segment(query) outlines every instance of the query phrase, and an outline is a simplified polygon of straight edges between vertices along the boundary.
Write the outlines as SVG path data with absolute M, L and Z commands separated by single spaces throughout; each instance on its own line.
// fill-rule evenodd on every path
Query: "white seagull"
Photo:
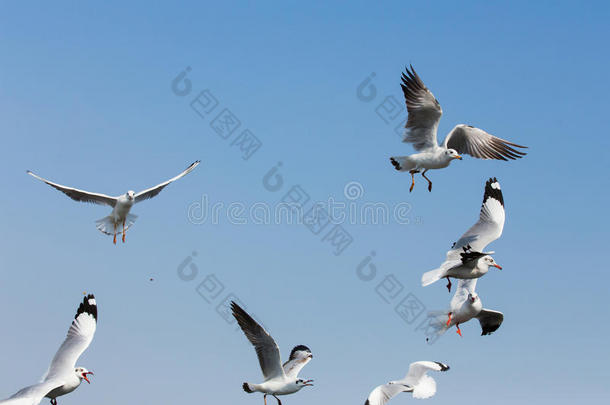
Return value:
M 428 191 L 432 190 L 432 183 L 426 175 L 427 170 L 445 168 L 455 159 L 462 159 L 461 154 L 468 154 L 476 158 L 504 160 L 521 158 L 525 153 L 515 149 L 524 147 L 494 136 L 480 129 L 464 124 L 457 125 L 446 137 L 442 145 L 438 146 L 437 137 L 437 131 L 442 112 L 441 106 L 411 66 L 411 72 L 407 67 L 406 74 L 402 74 L 402 88 L 406 102 L 408 113 L 403 142 L 412 143 L 414 148 L 418 153 L 407 156 L 390 157 L 390 159 L 396 170 L 409 172 L 412 177 L 411 192 L 414 186 L 414 174 L 421 172 L 423 177 L 428 181 Z
M 298 378 L 298 372 L 312 359 L 313 355 L 308 347 L 300 345 L 293 348 L 288 361 L 282 365 L 279 349 L 276 343 L 266 330 L 261 326 L 235 302 L 231 302 L 232 313 L 245 335 L 255 348 L 265 381 L 260 384 L 255 384 L 244 382 L 242 387 L 246 393 L 260 392 L 264 394 L 264 403 L 267 404 L 266 397 L 271 394 L 277 401 L 281 405 L 278 395 L 286 395 L 295 393 L 307 386 L 313 386 L 313 380 L 305 380 Z
M 436 392 L 436 383 L 434 379 L 426 374 L 429 371 L 447 371 L 450 367 L 447 365 L 439 362 L 425 361 L 411 363 L 408 373 L 402 380 L 392 381 L 387 384 L 378 386 L 370 394 L 364 405 L 384 405 L 395 396 L 402 392 L 411 392 L 414 398 L 419 399 L 424 399 L 432 397 Z
M 79 306 L 66 338 L 55 355 L 45 375 L 40 383 L 22 389 L 8 399 L 0 401 L 2 405 L 38 405 L 44 397 L 49 398 L 52 405 L 57 405 L 57 397 L 67 394 L 78 388 L 82 381 L 90 382 L 87 376 L 94 374 L 83 367 L 76 367 L 76 362 L 92 341 L 96 329 L 97 317 L 97 308 L 96 301 L 93 295 L 87 295 Z
M 444 333 L 453 326 L 457 328 L 456 333 L 462 336 L 460 325 L 474 318 L 478 318 L 482 331 L 481 335 L 488 335 L 497 330 L 503 322 L 503 315 L 501 312 L 484 309 L 481 300 L 475 291 L 477 280 L 476 278 L 467 280 L 459 280 L 456 292 L 450 303 L 450 308 L 448 312 L 441 312 L 431 313 L 431 319 L 430 323 L 433 333 L 440 335 Z
M 503 197 L 500 185 L 496 178 L 490 178 L 486 183 L 479 220 L 455 242 L 446 255 L 446 259 L 439 268 L 424 273 L 422 277 L 422 285 L 427 286 L 445 277 L 448 281 L 447 288 L 451 290 L 451 277 L 459 279 L 469 279 L 481 277 L 487 273 L 490 267 L 502 268 L 490 255 L 496 252 L 483 252 L 487 245 L 500 237 L 502 233 L 505 220 L 505 213 Z
M 64 193 L 72 199 L 76 201 L 85 202 L 109 206 L 113 208 L 112 214 L 95 222 L 98 230 L 108 235 L 114 235 L 113 243 L 116 243 L 116 237 L 117 233 L 122 234 L 122 241 L 125 242 L 125 235 L 126 231 L 136 220 L 137 216 L 129 213 L 131 208 L 134 204 L 154 197 L 160 193 L 165 187 L 174 181 L 179 179 L 189 173 L 199 165 L 200 161 L 196 161 L 178 175 L 160 184 L 137 193 L 131 190 L 122 195 L 115 197 L 102 194 L 89 192 L 70 187 L 65 186 L 52 182 L 41 177 L 28 170 L 27 173 Z

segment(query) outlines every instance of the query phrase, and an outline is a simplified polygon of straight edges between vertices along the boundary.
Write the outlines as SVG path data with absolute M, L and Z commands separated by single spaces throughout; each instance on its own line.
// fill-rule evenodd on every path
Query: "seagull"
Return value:
M 131 190 L 120 196 L 114 197 L 98 193 L 93 193 L 62 185 L 52 182 L 41 177 L 28 170 L 28 174 L 44 182 L 54 188 L 64 193 L 72 199 L 76 201 L 85 202 L 109 206 L 113 208 L 112 213 L 108 216 L 96 221 L 96 227 L 103 233 L 109 235 L 114 235 L 113 243 L 116 244 L 116 239 L 117 233 L 122 234 L 122 240 L 125 244 L 125 235 L 126 231 L 136 220 L 137 216 L 129 213 L 131 208 L 134 204 L 154 197 L 160 193 L 165 187 L 174 181 L 179 179 L 189 173 L 200 164 L 199 160 L 193 163 L 178 175 L 160 184 L 137 193 Z M 122 230 L 117 230 L 118 226 L 122 226 Z
M 439 362 L 425 361 L 411 363 L 408 373 L 402 380 L 392 381 L 387 384 L 378 386 L 370 394 L 364 405 L 384 405 L 395 396 L 402 392 L 411 392 L 414 398 L 419 399 L 424 399 L 432 397 L 436 392 L 436 383 L 434 379 L 426 374 L 429 371 L 447 371 L 450 367 L 447 365 Z
M 483 309 L 481 300 L 475 290 L 477 278 L 466 280 L 459 280 L 456 292 L 450 303 L 450 307 L 449 312 L 431 313 L 431 320 L 430 325 L 433 331 L 439 335 L 444 333 L 454 325 L 457 329 L 456 333 L 462 336 L 460 325 L 474 318 L 478 318 L 482 331 L 481 335 L 488 335 L 497 330 L 503 322 L 503 315 L 501 312 Z
M 277 401 L 281 405 L 278 395 L 286 395 L 295 393 L 308 386 L 313 386 L 313 380 L 298 379 L 298 372 L 311 360 L 313 356 L 309 348 L 303 345 L 299 345 L 293 348 L 287 362 L 282 365 L 278 346 L 274 340 L 263 327 L 259 325 L 256 321 L 237 304 L 232 301 L 231 305 L 232 313 L 245 335 L 255 348 L 265 381 L 260 384 L 255 384 L 244 382 L 242 386 L 244 391 L 248 393 L 259 392 L 264 393 L 264 403 L 267 404 L 267 395 L 273 396 Z
M 96 329 L 97 317 L 97 307 L 94 295 L 90 294 L 83 298 L 83 302 L 79 306 L 66 338 L 55 355 L 45 375 L 40 383 L 22 389 L 6 400 L 0 400 L 1 405 L 38 405 L 44 397 L 49 398 L 52 405 L 57 405 L 57 397 L 67 394 L 77 389 L 83 380 L 90 384 L 88 376 L 94 374 L 83 367 L 76 367 L 75 363 L 91 343 Z
M 500 185 L 496 178 L 490 178 L 486 183 L 479 219 L 452 247 L 446 254 L 446 259 L 439 268 L 424 273 L 422 277 L 422 285 L 427 286 L 445 277 L 448 281 L 447 288 L 451 292 L 451 282 L 450 277 L 461 279 L 469 279 L 481 277 L 487 273 L 490 267 L 502 269 L 491 256 L 495 251 L 483 252 L 487 245 L 500 237 L 502 233 L 505 220 L 505 214 L 503 197 Z
M 422 172 L 422 176 L 428 181 L 428 191 L 432 190 L 432 183 L 426 175 L 427 170 L 445 168 L 455 159 L 462 159 L 461 154 L 468 154 L 476 158 L 504 160 L 522 158 L 526 153 L 514 148 L 528 148 L 494 136 L 480 129 L 464 124 L 457 125 L 446 137 L 442 145 L 438 146 L 437 137 L 438 126 L 442 113 L 442 107 L 411 66 L 411 70 L 407 69 L 402 75 L 402 86 L 408 113 L 403 142 L 412 143 L 414 148 L 418 153 L 407 156 L 391 157 L 390 160 L 397 171 L 409 171 L 412 177 L 411 192 L 415 183 L 414 177 L 416 173 Z

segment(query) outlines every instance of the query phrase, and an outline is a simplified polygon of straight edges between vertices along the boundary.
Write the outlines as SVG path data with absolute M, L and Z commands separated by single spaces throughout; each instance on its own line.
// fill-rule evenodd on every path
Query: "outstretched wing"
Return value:
M 451 300 L 450 307 L 452 310 L 457 308 L 461 306 L 463 302 L 467 299 L 469 294 L 475 294 L 476 285 L 478 280 L 477 277 L 473 279 L 460 279 L 457 286 L 456 291 L 454 295 Z
M 66 338 L 56 353 L 46 374 L 43 380 L 48 381 L 65 375 L 73 372 L 78 359 L 91 343 L 96 329 L 97 317 L 97 307 L 94 295 L 90 294 L 84 298 L 82 303 L 78 307 L 76 315 L 70 327 Z
M 429 371 L 446 371 L 450 368 L 448 365 L 438 362 L 426 361 L 419 361 L 411 364 L 408 372 L 404 380 L 407 385 L 413 387 L 413 397 L 419 399 L 429 398 L 436 393 L 436 383 L 434 379 L 426 374 Z
M 515 144 L 503 139 L 494 136 L 478 128 L 463 124 L 459 124 L 448 134 L 444 141 L 444 147 L 454 149 L 460 154 L 468 154 L 476 158 L 485 159 L 507 160 L 509 159 L 514 160 L 522 157 L 527 154 L 514 148 L 526 148 L 528 147 Z
M 497 330 L 501 325 L 503 321 L 503 315 L 501 312 L 484 309 L 476 316 L 479 321 L 482 329 L 481 335 L 488 335 Z
M 275 341 L 262 326 L 261 326 L 247 313 L 237 304 L 232 301 L 231 306 L 232 312 L 240 327 L 248 339 L 255 348 L 263 375 L 266 380 L 285 375 L 282 367 L 279 349 Z
M 178 175 L 166 181 L 148 189 L 138 192 L 135 196 L 135 203 L 141 202 L 141 201 L 152 198 L 157 195 L 168 185 L 174 181 L 179 179 L 192 171 L 196 167 L 200 164 L 200 160 L 194 162 L 181 173 Z
M 406 72 L 402 74 L 402 82 L 401 86 L 405 99 L 408 112 L 408 116 L 403 142 L 412 143 L 414 148 L 419 151 L 438 147 L 437 136 L 438 125 L 442 114 L 441 106 L 434 96 L 428 89 L 412 67 L 410 71 L 407 67 Z
M 464 248 L 470 247 L 468 250 L 475 252 L 483 252 L 487 245 L 501 236 L 505 220 L 505 213 L 503 195 L 499 183 L 496 178 L 491 178 L 486 182 L 482 206 L 479 219 L 469 230 L 464 233 L 447 254 L 447 260 L 456 260 L 461 259 L 461 254 L 464 253 Z
M 377 387 L 370 393 L 364 405 L 383 405 L 387 403 L 392 398 L 402 392 L 411 392 L 414 388 L 399 384 L 385 384 Z
M 92 203 L 114 207 L 116 203 L 117 198 L 106 195 L 105 194 L 93 193 L 65 186 L 52 182 L 41 177 L 28 170 L 27 173 L 33 177 L 40 180 L 54 188 L 64 193 L 72 199 L 76 201 Z
M 64 381 L 55 379 L 57 380 L 49 380 L 22 389 L 6 400 L 0 400 L 0 405 L 38 405 L 45 396 L 54 389 L 64 385 Z
M 286 363 L 283 364 L 283 368 L 284 372 L 288 378 L 292 378 L 296 379 L 298 375 L 301 370 L 312 358 L 312 354 L 310 350 L 307 346 L 302 345 L 298 345 L 292 349 L 289 359 Z

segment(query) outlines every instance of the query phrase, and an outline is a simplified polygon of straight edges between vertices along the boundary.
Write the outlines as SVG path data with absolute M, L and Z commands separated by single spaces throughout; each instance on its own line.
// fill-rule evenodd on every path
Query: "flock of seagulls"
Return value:
M 475 318 L 479 321 L 483 335 L 489 335 L 500 327 L 503 321 L 503 313 L 484 308 L 476 289 L 477 281 L 489 271 L 490 267 L 502 269 L 494 260 L 492 251 L 485 251 L 488 245 L 501 236 L 505 220 L 504 201 L 500 184 L 496 178 L 490 178 L 486 183 L 478 221 L 454 243 L 440 267 L 424 273 L 421 280 L 423 287 L 442 279 L 448 280 L 447 289 L 451 292 L 451 279 L 458 279 L 458 285 L 447 310 L 431 312 L 429 316 L 432 333 L 440 336 L 455 325 L 457 334 L 462 335 L 460 325 Z M 428 191 L 432 190 L 432 183 L 426 175 L 428 170 L 445 168 L 455 159 L 462 159 L 463 153 L 482 159 L 514 160 L 525 155 L 520 149 L 524 147 L 494 136 L 480 129 L 460 123 L 447 136 L 441 146 L 437 141 L 437 129 L 442 113 L 441 106 L 411 66 L 402 76 L 402 86 L 408 113 L 404 142 L 412 143 L 417 153 L 407 156 L 394 157 L 390 159 L 397 171 L 408 171 L 411 175 L 410 193 L 414 187 L 416 173 L 420 173 L 428 182 Z M 49 398 L 52 405 L 57 405 L 57 398 L 73 391 L 84 381 L 90 383 L 89 377 L 94 373 L 75 363 L 92 342 L 97 323 L 97 304 L 94 295 L 86 295 L 79 306 L 66 338 L 55 355 L 47 372 L 40 382 L 22 389 L 7 399 L 0 401 L 0 405 L 38 405 L 43 398 Z M 265 405 L 270 395 L 281 405 L 280 396 L 293 394 L 313 385 L 313 380 L 298 377 L 301 370 L 314 357 L 308 346 L 298 345 L 293 348 L 286 362 L 282 363 L 278 345 L 268 332 L 235 302 L 231 302 L 232 315 L 255 350 L 263 377 L 262 383 L 243 382 L 242 389 L 248 393 L 262 393 Z M 88 192 L 49 181 L 27 170 L 28 174 L 62 192 L 73 200 L 110 206 L 112 213 L 96 222 L 97 229 L 113 238 L 114 245 L 118 233 L 124 243 L 126 231 L 135 223 L 136 216 L 129 212 L 134 204 L 156 196 L 168 185 L 194 170 L 201 161 L 196 161 L 175 177 L 148 189 L 136 193 L 130 190 L 116 198 L 105 194 Z M 383 405 L 402 392 L 411 393 L 414 398 L 425 399 L 436 394 L 436 381 L 426 373 L 430 371 L 447 371 L 450 367 L 442 362 L 419 361 L 411 364 L 405 377 L 374 388 L 366 399 L 365 405 Z

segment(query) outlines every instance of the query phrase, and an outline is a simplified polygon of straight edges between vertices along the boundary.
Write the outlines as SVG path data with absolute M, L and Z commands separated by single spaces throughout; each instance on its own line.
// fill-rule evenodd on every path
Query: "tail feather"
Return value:
M 247 393 L 252 393 L 255 391 L 253 390 L 252 390 L 247 382 L 244 382 L 242 386 L 243 390 Z
M 109 215 L 96 221 L 96 228 L 103 233 L 109 235 L 114 235 L 115 231 L 115 222 L 113 216 Z M 125 222 L 125 230 L 129 229 L 130 226 L 133 225 L 137 218 L 137 215 L 131 214 L 127 214 Z M 116 233 L 121 235 L 123 228 L 122 223 L 116 223 Z
M 395 169 L 399 171 L 407 171 L 412 169 L 416 166 L 414 164 L 408 156 L 404 156 L 400 157 L 390 157 L 390 160 Z
M 441 267 L 427 272 L 423 274 L 421 280 L 422 286 L 427 286 L 439 280 L 444 277 L 445 273 L 445 269 Z

